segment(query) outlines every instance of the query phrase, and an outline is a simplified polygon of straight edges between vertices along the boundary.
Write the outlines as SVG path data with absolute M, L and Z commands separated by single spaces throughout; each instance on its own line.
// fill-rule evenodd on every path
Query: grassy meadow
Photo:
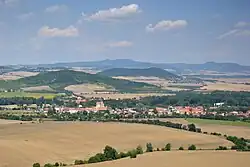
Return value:
M 37 98 L 44 97 L 46 99 L 51 99 L 59 95 L 55 93 L 39 93 L 23 92 L 0 92 L 0 98 L 4 98 L 5 96 L 5 98 L 18 97 L 30 97 Z
M 191 118 L 187 118 L 186 120 L 191 123 L 198 124 L 206 124 L 221 125 L 237 126 L 243 126 L 250 127 L 250 123 L 249 122 L 237 121 L 232 121 L 216 120 L 205 119 Z

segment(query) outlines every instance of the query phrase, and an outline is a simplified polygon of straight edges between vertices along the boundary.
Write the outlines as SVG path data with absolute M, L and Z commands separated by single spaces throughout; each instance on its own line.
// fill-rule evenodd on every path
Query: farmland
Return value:
M 163 120 L 168 121 L 185 124 L 191 123 L 195 123 L 198 127 L 202 128 L 203 131 L 210 132 L 216 132 L 229 135 L 242 137 L 246 138 L 250 138 L 250 124 L 246 122 L 229 121 L 215 120 L 197 119 L 191 119 L 189 118 L 186 120 L 182 118 L 173 118 L 175 119 L 169 118 L 171 119 L 160 119 Z
M 153 167 L 151 166 L 164 167 L 168 166 L 177 167 L 205 167 L 215 166 L 226 167 L 233 167 L 237 166 L 244 167 L 248 167 L 250 162 L 249 158 L 250 154 L 248 153 L 241 153 L 232 151 L 224 152 L 207 151 L 185 152 L 181 152 L 175 151 L 177 152 L 158 152 L 146 154 L 142 155 L 135 159 L 123 159 L 121 160 L 96 164 L 84 165 L 90 167 Z
M 84 97 L 89 98 L 95 98 L 112 99 L 129 99 L 145 97 L 154 96 L 172 96 L 176 94 L 172 94 L 156 93 L 109 93 L 111 94 L 103 93 L 93 93 L 91 94 L 83 94 Z
M 0 92 L 0 98 L 4 98 L 4 97 L 8 98 L 15 97 L 29 97 L 38 98 L 43 97 L 47 99 L 51 99 L 57 96 L 59 94 L 53 93 L 38 93 L 24 92 L 20 91 L 18 92 Z
M 168 128 L 149 125 L 114 123 L 70 122 L 46 122 L 41 124 L 6 124 L 0 125 L 0 147 L 1 151 L 0 156 L 1 167 L 5 166 L 12 167 L 16 166 L 23 167 L 31 166 L 35 162 L 39 162 L 43 164 L 49 162 L 54 162 L 58 161 L 67 163 L 71 163 L 76 159 L 83 159 L 102 151 L 105 145 L 111 145 L 121 151 L 126 151 L 139 145 L 145 146 L 145 143 L 151 142 L 155 148 L 160 147 L 164 147 L 167 142 L 172 144 L 173 149 L 181 147 L 187 148 L 190 144 L 194 144 L 199 148 L 216 148 L 220 145 L 227 146 L 233 145 L 229 141 L 215 136 L 211 136 Z M 90 130 L 95 128 L 95 131 Z

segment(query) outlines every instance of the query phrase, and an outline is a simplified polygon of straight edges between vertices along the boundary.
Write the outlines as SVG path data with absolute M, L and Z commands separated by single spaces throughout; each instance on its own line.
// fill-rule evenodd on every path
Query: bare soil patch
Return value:
M 26 77 L 34 76 L 39 74 L 40 73 L 32 72 L 19 71 L 15 72 L 11 72 L 0 75 L 0 80 L 15 80 Z
M 203 87 L 202 86 L 201 90 L 213 91 L 217 90 L 226 91 L 250 91 L 250 85 L 240 84 L 222 83 L 224 82 L 218 82 L 214 83 L 205 83 L 208 85 Z
M 51 87 L 47 86 L 38 86 L 34 87 L 30 87 L 22 88 L 22 90 L 27 91 L 32 91 L 30 92 L 35 91 L 53 91 L 53 89 Z
M 46 163 L 51 162 L 51 163 L 59 161 L 59 162 L 72 163 L 76 159 L 84 159 L 99 152 L 101 152 L 105 145 L 110 145 L 118 149 L 118 151 L 127 151 L 139 145 L 145 146 L 145 143 L 150 142 L 156 147 L 162 147 L 168 142 L 172 143 L 173 148 L 177 148 L 183 145 L 186 149 L 190 144 L 194 144 L 199 148 L 215 148 L 220 145 L 231 146 L 231 143 L 219 137 L 206 135 L 168 128 L 150 125 L 129 124 L 115 123 L 104 123 L 82 122 L 46 122 L 42 124 L 18 124 L 0 125 L 0 167 L 23 167 L 32 166 L 33 162 Z
M 106 85 L 90 84 L 81 84 L 77 85 L 71 85 L 65 88 L 65 90 L 71 91 L 75 93 L 95 93 L 97 91 L 114 91 L 115 89 L 111 87 L 106 86 Z

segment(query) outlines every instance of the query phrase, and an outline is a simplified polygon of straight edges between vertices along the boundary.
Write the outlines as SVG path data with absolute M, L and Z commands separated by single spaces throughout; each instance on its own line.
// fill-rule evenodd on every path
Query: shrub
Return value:
M 146 152 L 153 152 L 153 147 L 151 143 L 147 143 L 146 146 Z
M 165 147 L 165 151 L 170 151 L 171 149 L 171 144 L 169 142 Z
M 120 152 L 119 155 L 120 158 L 124 158 L 129 156 L 128 153 Z
M 158 147 L 156 151 L 160 151 L 160 147 L 159 149 Z
M 79 165 L 84 164 L 83 160 L 75 160 L 74 165 Z
M 216 150 L 227 150 L 227 147 L 222 146 L 218 146 L 220 147 L 216 148 Z
M 40 167 L 41 166 L 40 163 L 35 163 L 34 162 L 33 167 Z
M 132 150 L 128 152 L 128 153 L 131 159 L 132 158 L 136 158 L 137 156 L 137 151 L 136 150 Z
M 89 158 L 88 162 L 89 164 L 93 163 L 97 163 L 102 161 L 98 158 L 100 157 L 94 156 L 93 156 Z
M 59 163 L 57 161 L 54 166 L 57 167 L 59 167 Z
M 196 150 L 196 146 L 194 145 L 192 145 L 188 147 L 188 150 Z
M 141 146 L 139 145 L 136 149 L 136 153 L 139 154 L 143 154 L 143 150 Z
M 201 128 L 196 128 L 196 132 L 198 133 L 202 133 Z
M 55 166 L 49 163 L 48 163 L 43 166 L 45 167 L 53 167 Z
M 107 161 L 108 160 L 106 156 L 102 153 L 99 153 L 94 156 L 98 159 L 100 159 L 100 162 Z M 118 156 L 118 153 L 115 158 L 116 160 Z
M 208 134 L 208 132 L 203 132 L 203 134 Z
M 180 148 L 179 146 L 179 150 L 183 150 L 185 149 L 181 146 Z

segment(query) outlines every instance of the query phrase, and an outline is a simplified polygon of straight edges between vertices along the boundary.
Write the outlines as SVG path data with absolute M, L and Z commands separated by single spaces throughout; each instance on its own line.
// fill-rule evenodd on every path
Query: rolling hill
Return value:
M 165 69 L 170 69 L 176 72 L 177 73 L 185 73 L 189 71 L 192 72 L 199 72 L 203 70 L 221 72 L 225 73 L 225 72 L 229 73 L 231 72 L 246 73 L 250 74 L 250 66 L 246 66 L 240 65 L 236 63 L 223 63 L 209 62 L 201 64 L 197 64 L 177 63 L 156 63 L 144 62 L 136 61 L 129 59 L 117 59 L 113 60 L 107 59 L 105 60 L 97 61 L 75 62 L 68 62 L 62 63 L 48 64 L 30 65 L 26 65 L 26 67 L 31 68 L 44 68 L 48 69 L 55 68 L 66 68 L 79 67 L 83 67 L 92 68 L 100 70 L 105 70 L 115 68 L 148 68 L 155 67 Z
M 111 86 L 117 90 L 119 91 L 126 92 L 137 91 L 156 90 L 159 88 L 150 84 L 134 82 L 126 80 L 113 79 L 113 78 L 96 74 L 92 74 L 81 72 L 74 71 L 70 70 L 62 70 L 60 71 L 53 71 L 41 73 L 35 76 L 33 76 L 11 81 L 0 81 L 0 86 L 1 88 L 16 89 L 27 87 L 36 86 L 40 86 L 47 85 L 56 90 L 61 91 L 67 86 L 72 85 L 85 83 L 94 84 L 103 84 Z
M 137 77 L 139 76 L 152 77 L 157 77 L 161 78 L 174 80 L 176 79 L 180 79 L 181 77 L 179 76 L 162 69 L 153 67 L 149 68 L 143 69 L 138 69 L 120 68 L 116 68 L 105 70 L 104 71 L 97 73 L 101 75 L 113 77 L 114 76 L 133 76 Z

